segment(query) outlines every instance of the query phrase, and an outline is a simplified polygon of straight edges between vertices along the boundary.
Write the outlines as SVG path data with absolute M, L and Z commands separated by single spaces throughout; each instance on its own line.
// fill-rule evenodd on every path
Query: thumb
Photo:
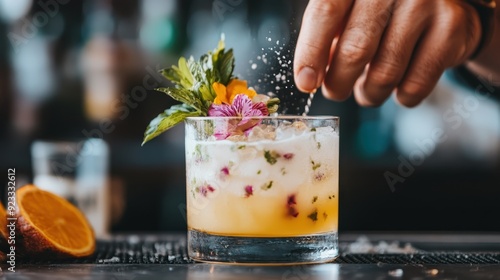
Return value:
M 332 44 L 334 38 L 339 31 L 344 20 L 352 5 L 353 0 L 310 0 L 304 13 L 300 32 L 294 55 L 294 76 L 297 88 L 302 91 L 307 92 L 314 92 L 321 84 L 325 75 L 326 68 L 329 62 L 330 51 Z

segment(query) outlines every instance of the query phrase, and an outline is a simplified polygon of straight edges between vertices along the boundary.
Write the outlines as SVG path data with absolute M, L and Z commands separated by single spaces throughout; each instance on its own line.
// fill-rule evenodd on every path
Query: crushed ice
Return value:
M 108 264 L 109 263 L 118 263 L 120 262 L 120 258 L 115 256 L 109 259 L 100 259 L 99 258 L 98 263 Z
M 350 244 L 347 249 L 348 253 L 362 254 L 371 253 L 381 254 L 388 253 L 395 253 L 410 254 L 419 252 L 419 250 L 414 247 L 409 243 L 407 243 L 402 247 L 399 242 L 395 241 L 388 243 L 385 241 L 380 241 L 377 243 L 373 243 L 365 236 L 360 236 L 356 241 Z

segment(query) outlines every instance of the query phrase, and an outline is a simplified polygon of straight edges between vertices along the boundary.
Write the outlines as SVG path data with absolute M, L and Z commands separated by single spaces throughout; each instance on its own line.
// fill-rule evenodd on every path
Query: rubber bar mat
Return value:
M 175 238 L 171 240 L 151 241 L 137 239 L 133 239 L 106 241 L 98 241 L 96 245 L 96 252 L 91 256 L 86 258 L 63 261 L 52 261 L 42 260 L 22 262 L 24 264 L 60 264 L 64 263 L 69 264 L 186 264 L 195 263 L 187 255 L 185 239 Z M 500 253 L 477 253 L 445 252 L 432 252 L 433 253 L 395 254 L 362 254 L 342 253 L 333 263 L 348 264 L 459 264 L 500 264 Z

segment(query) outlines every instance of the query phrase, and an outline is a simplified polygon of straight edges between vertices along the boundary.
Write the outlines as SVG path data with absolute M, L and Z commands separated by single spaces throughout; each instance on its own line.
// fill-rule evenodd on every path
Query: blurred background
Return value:
M 77 143 L 92 138 L 102 139 L 106 145 L 101 155 L 106 163 L 105 195 L 99 195 L 105 201 L 107 224 L 111 232 L 185 230 L 185 196 L 184 135 L 182 124 L 141 147 L 142 136 L 150 120 L 174 103 L 168 96 L 154 91 L 154 87 L 170 85 L 156 72 L 175 63 L 180 55 L 198 57 L 215 46 L 224 32 L 227 46 L 234 49 L 236 57 L 236 75 L 245 79 L 261 93 L 271 92 L 283 100 L 282 113 L 302 114 L 307 96 L 294 89 L 292 75 L 293 50 L 306 1 L 294 0 L 259 1 L 251 0 L 38 0 L 0 0 L 0 170 L 16 168 L 16 185 L 20 186 L 35 181 L 35 141 L 63 141 Z M 319 92 L 313 99 L 310 115 L 337 115 L 341 117 L 340 186 L 340 231 L 398 230 L 407 231 L 499 231 L 500 191 L 500 93 L 486 87 L 471 89 L 460 84 L 451 73 L 446 73 L 430 98 L 415 109 L 402 108 L 390 100 L 379 108 L 361 108 L 351 99 L 341 103 L 326 101 Z M 7 186 L 7 175 L 0 179 L 1 187 Z M 0 196 L 5 202 L 7 192 L 1 191 Z

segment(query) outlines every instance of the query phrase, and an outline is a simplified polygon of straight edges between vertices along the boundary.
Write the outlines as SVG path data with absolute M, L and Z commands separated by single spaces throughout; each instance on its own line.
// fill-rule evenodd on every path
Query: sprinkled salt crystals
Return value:
M 348 247 L 347 252 L 356 254 L 357 253 L 378 253 L 382 254 L 383 253 L 404 253 L 409 254 L 418 252 L 418 249 L 414 248 L 411 244 L 407 243 L 404 247 L 401 247 L 399 243 L 395 241 L 388 243 L 384 241 L 380 241 L 376 244 L 372 244 L 369 239 L 365 236 L 360 236 L 355 242 L 351 243 Z
M 391 270 L 387 273 L 391 276 L 394 277 L 402 277 L 403 275 L 403 270 L 401 269 L 393 269 L 395 270 Z
M 262 93 L 265 91 L 272 91 L 280 98 L 281 103 L 278 109 L 278 114 L 287 114 L 308 115 L 311 107 L 313 95 L 308 96 L 299 92 L 296 88 L 293 79 L 294 75 L 292 70 L 293 66 L 293 60 L 292 60 L 294 49 L 289 45 L 289 41 L 285 38 L 277 40 L 277 38 L 270 37 L 271 33 L 264 38 L 266 46 L 261 48 L 261 52 L 254 59 L 249 61 L 248 71 L 255 80 L 250 82 L 258 93 Z
M 103 264 L 110 263 L 118 263 L 120 262 L 120 258 L 115 256 L 109 259 L 100 259 L 99 258 L 98 263 L 105 263 Z

